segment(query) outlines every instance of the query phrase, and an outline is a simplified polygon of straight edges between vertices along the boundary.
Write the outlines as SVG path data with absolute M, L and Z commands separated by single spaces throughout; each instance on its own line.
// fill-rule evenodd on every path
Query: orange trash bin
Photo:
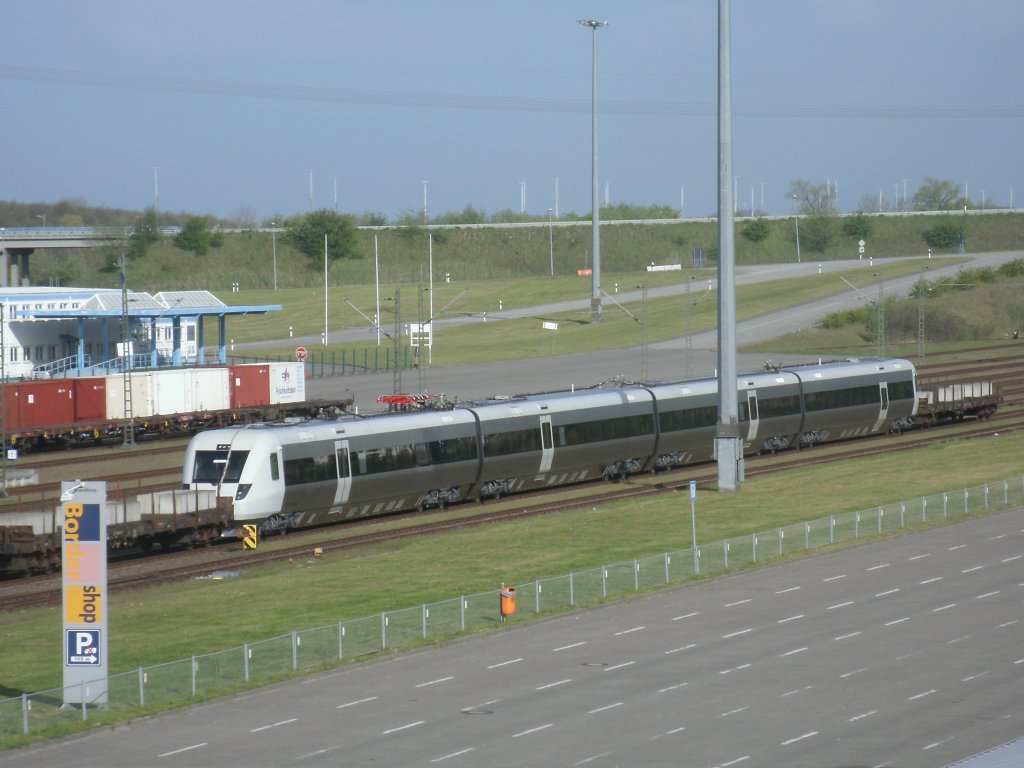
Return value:
M 502 622 L 506 617 L 514 615 L 516 610 L 516 591 L 514 587 L 506 587 L 501 589 L 500 598 L 500 611 Z

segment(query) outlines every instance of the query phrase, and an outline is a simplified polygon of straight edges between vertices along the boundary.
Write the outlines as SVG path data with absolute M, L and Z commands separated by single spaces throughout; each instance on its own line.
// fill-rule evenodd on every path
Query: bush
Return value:
M 962 226 L 960 222 L 952 219 L 946 219 L 939 221 L 930 228 L 924 231 L 922 235 L 925 242 L 929 247 L 938 248 L 952 248 L 959 243 L 962 232 Z

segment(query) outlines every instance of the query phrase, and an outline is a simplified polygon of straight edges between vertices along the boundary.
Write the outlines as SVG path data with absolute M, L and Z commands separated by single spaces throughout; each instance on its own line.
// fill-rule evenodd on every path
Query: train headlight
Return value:
M 251 488 L 251 484 L 238 484 L 235 496 L 236 501 L 245 499 L 248 493 Z

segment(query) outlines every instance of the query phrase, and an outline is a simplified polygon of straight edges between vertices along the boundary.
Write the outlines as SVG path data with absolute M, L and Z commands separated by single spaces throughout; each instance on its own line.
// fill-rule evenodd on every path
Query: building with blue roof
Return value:
M 2 308 L 2 345 L 4 374 L 7 378 L 62 375 L 103 375 L 123 370 L 125 365 L 135 368 L 176 367 L 214 363 L 224 364 L 227 360 L 226 321 L 227 317 L 280 311 L 281 305 L 228 306 L 208 291 L 166 291 L 154 294 L 116 289 L 34 287 L 0 287 L 0 304 Z M 216 360 L 207 359 L 207 337 L 216 322 Z M 122 338 L 122 325 L 127 324 L 127 338 Z

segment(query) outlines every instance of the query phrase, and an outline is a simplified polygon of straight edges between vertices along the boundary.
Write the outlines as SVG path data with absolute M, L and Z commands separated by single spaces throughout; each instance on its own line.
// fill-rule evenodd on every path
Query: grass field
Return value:
M 112 673 L 213 651 L 288 632 L 496 588 L 501 583 L 518 583 L 690 546 L 688 500 L 675 493 L 636 502 L 595 504 L 589 509 L 382 545 L 355 554 L 343 554 L 243 571 L 238 580 L 185 582 L 173 586 L 113 593 L 109 610 Z M 753 478 L 734 494 L 701 493 L 698 509 L 698 539 L 706 543 L 838 513 L 1019 475 L 1024 434 L 1014 433 L 964 442 L 952 441 L 901 455 L 898 463 L 887 457 L 856 459 L 822 467 Z M 2 692 L 7 696 L 61 685 L 60 608 L 56 607 L 3 615 Z

